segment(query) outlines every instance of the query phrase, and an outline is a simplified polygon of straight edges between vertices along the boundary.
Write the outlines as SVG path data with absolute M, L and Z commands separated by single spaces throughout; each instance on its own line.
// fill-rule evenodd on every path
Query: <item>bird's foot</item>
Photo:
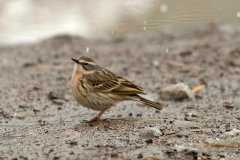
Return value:
M 88 121 L 88 123 L 91 123 L 99 121 L 101 116 L 106 110 L 105 108 L 104 110 L 100 111 L 96 116 Z

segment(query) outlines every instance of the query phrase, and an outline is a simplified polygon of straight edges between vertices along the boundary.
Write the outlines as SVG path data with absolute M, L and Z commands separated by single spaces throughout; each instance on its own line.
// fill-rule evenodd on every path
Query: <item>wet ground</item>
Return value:
M 158 33 L 143 33 L 131 34 L 111 39 L 87 40 L 80 37 L 64 36 L 58 36 L 35 44 L 4 47 L 0 49 L 1 56 L 0 61 L 0 127 L 0 159 L 81 159 L 143 159 L 147 160 L 178 159 L 238 159 L 240 155 L 240 76 L 240 32 L 227 27 L 221 28 L 211 26 L 188 34 Z M 76 103 L 71 95 L 68 83 L 72 70 L 73 64 L 69 58 L 81 55 L 87 55 L 93 58 L 102 65 L 142 86 L 152 99 L 160 100 L 159 93 L 160 89 L 166 86 L 180 82 L 193 86 L 202 84 L 206 87 L 197 93 L 194 100 L 168 101 L 169 105 L 160 112 L 131 102 L 124 102 L 112 108 L 102 116 L 105 120 L 95 124 L 89 124 L 84 121 L 93 117 L 96 113 L 80 106 Z

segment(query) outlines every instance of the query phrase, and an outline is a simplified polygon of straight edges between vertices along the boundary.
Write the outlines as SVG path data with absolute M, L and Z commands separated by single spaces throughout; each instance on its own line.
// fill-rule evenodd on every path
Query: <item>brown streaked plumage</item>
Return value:
M 127 100 L 131 100 L 136 101 L 151 107 L 161 110 L 163 105 L 160 103 L 151 101 L 144 98 L 139 95 L 145 94 L 143 88 L 140 87 L 125 79 L 98 65 L 90 58 L 83 56 L 79 58 L 71 58 L 75 63 L 71 81 L 71 86 L 73 94 L 77 101 L 83 106 L 100 112 L 92 119 L 89 121 L 94 121 L 98 120 L 103 113 L 109 108 L 115 104 L 122 101 Z

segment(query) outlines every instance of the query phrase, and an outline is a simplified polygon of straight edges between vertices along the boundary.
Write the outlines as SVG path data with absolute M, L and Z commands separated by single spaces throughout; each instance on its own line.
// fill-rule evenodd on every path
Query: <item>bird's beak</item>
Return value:
M 79 63 L 78 59 L 74 58 L 72 58 L 72 61 L 76 62 L 74 63 Z

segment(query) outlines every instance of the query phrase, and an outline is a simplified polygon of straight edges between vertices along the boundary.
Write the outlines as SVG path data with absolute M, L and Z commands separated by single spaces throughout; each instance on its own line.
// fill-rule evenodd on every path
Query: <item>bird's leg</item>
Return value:
M 101 111 L 97 114 L 97 115 L 88 121 L 89 122 L 91 123 L 92 122 L 98 121 L 103 113 L 107 110 L 105 109 Z

